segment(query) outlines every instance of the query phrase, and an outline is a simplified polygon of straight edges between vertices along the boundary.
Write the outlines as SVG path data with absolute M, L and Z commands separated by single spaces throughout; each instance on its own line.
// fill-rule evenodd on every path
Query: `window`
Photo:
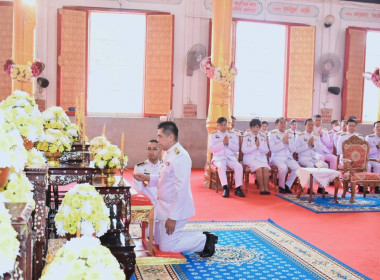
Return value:
M 285 25 L 239 21 L 237 24 L 236 35 L 236 48 L 235 57 L 238 74 L 235 79 L 234 94 L 234 115 L 243 118 L 261 117 L 266 119 L 271 118 L 276 118 L 283 115 L 285 67 L 286 27 Z
M 89 114 L 99 114 L 110 113 L 143 115 L 144 77 L 145 53 L 146 19 L 145 15 L 91 12 L 89 27 L 89 46 L 87 110 Z
M 367 81 L 364 83 L 363 106 L 363 116 L 362 120 L 365 122 L 373 122 L 377 120 L 379 105 L 378 96 L 379 90 L 371 81 Z M 366 47 L 365 68 L 365 72 L 369 72 L 373 73 L 375 68 L 379 67 L 380 55 L 380 50 L 378 46 L 380 45 L 380 32 L 372 31 L 367 31 Z

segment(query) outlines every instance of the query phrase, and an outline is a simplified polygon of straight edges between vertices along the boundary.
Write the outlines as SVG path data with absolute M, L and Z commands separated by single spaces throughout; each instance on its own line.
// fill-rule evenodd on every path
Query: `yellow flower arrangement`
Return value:
M 90 279 L 93 280 L 101 279 L 116 280 L 124 280 L 125 278 L 124 272 L 120 269 L 120 265 L 109 249 L 101 245 L 99 239 L 92 237 L 83 237 L 79 238 L 73 238 L 62 246 L 57 252 L 53 260 L 46 268 L 46 270 L 40 280 L 51 280 L 62 279 L 73 280 L 71 279 L 82 280 Z
M 70 121 L 64 110 L 60 107 L 56 106 L 51 106 L 53 107 L 50 107 L 42 113 L 42 115 L 44 122 L 44 128 L 47 129 L 49 128 L 62 130 L 66 130 L 69 125 L 70 125 Z
M 121 161 L 120 163 L 121 156 L 121 152 L 119 148 L 115 145 L 107 145 L 97 153 L 94 157 L 94 166 L 100 168 L 100 169 L 107 168 L 117 168 L 117 169 L 121 168 Z M 126 166 L 128 161 L 128 157 L 124 155 L 124 165 Z
M 35 206 L 35 202 L 33 198 L 33 194 L 32 191 L 34 188 L 32 184 L 23 172 L 16 173 L 13 169 L 8 179 L 8 182 L 5 186 L 5 190 L 2 192 L 0 192 L 0 202 L 12 202 L 27 203 L 31 205 L 34 210 Z
M 16 90 L 0 104 L 0 109 L 2 109 L 4 113 L 6 122 L 11 123 L 19 130 L 21 135 L 33 142 L 37 141 L 37 139 L 43 135 L 43 122 L 42 115 L 38 108 L 38 106 L 33 98 L 29 96 L 29 94 L 23 91 Z
M 72 143 L 74 143 L 78 141 L 79 134 L 78 133 L 78 126 L 74 124 L 69 124 L 66 128 L 65 132 L 66 134 L 69 138 Z
M 61 153 L 61 154 L 66 151 L 70 151 L 71 149 L 71 143 L 70 139 L 66 136 L 66 134 L 61 131 L 57 129 L 52 129 L 50 128 L 45 131 L 45 135 L 42 137 L 40 141 L 38 141 L 36 146 L 38 150 L 46 152 L 56 153 L 57 152 Z
M 75 234 L 78 228 L 80 228 L 83 235 L 91 236 L 94 232 L 98 236 L 102 236 L 108 229 L 110 225 L 109 212 L 108 208 L 106 207 L 102 197 L 91 184 L 78 184 L 66 193 L 61 205 L 55 218 L 55 222 L 58 235 L 64 236 L 66 233 Z
M 106 138 L 105 136 L 98 136 L 94 138 L 90 141 L 89 151 L 91 152 L 92 155 L 98 154 L 97 153 L 105 147 L 109 145 L 110 145 L 110 143 Z
M 15 262 L 17 256 L 19 251 L 20 244 L 17 238 L 17 233 L 14 229 L 11 223 L 11 217 L 8 212 L 3 203 L 0 203 L 0 276 L 8 272 L 8 273 L 14 270 Z

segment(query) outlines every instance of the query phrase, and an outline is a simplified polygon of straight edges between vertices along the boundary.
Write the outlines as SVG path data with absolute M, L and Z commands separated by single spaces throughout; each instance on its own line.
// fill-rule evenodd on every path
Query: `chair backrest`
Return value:
M 343 142 L 342 147 L 343 159 L 347 159 L 351 160 L 351 166 L 354 171 L 366 171 L 368 163 L 369 157 L 368 159 L 369 153 L 369 143 L 366 141 L 357 136 L 354 135 L 349 138 Z

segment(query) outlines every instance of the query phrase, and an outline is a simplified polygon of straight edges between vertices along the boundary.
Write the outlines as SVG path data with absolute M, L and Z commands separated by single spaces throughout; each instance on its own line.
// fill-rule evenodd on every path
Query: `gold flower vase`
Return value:
M 117 169 L 115 168 L 113 169 L 109 168 L 105 168 L 104 167 L 103 172 L 106 176 L 105 180 L 105 184 L 107 187 L 111 187 L 115 185 L 116 181 L 115 174 L 117 173 Z
M 9 167 L 4 167 L 6 168 L 0 168 L 0 191 L 3 191 L 4 190 L 4 186 L 5 186 L 8 180 L 9 171 Z
M 55 153 L 49 152 L 45 152 L 45 155 L 48 159 L 47 164 L 48 162 L 49 167 L 59 167 L 60 165 L 59 158 L 61 157 L 61 153 L 59 152 L 53 152 Z

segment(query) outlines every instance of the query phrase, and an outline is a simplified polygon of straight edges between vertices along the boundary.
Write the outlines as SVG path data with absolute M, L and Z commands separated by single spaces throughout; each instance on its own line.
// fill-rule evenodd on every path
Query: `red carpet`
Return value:
M 222 221 L 233 220 L 265 220 L 269 218 L 279 225 L 349 266 L 372 279 L 380 279 L 380 270 L 378 266 L 380 257 L 380 212 L 364 213 L 339 213 L 317 214 L 273 195 L 273 187 L 269 188 L 272 194 L 268 196 L 260 196 L 251 176 L 248 193 L 244 199 L 232 195 L 227 199 L 222 197 L 222 191 L 216 192 L 212 189 L 207 189 L 203 187 L 204 175 L 204 170 L 197 169 L 192 172 L 191 182 L 196 211 L 196 216 L 190 220 L 195 221 L 205 221 L 218 220 Z M 333 193 L 333 188 L 328 188 L 329 193 Z M 131 182 L 130 174 L 127 181 Z

